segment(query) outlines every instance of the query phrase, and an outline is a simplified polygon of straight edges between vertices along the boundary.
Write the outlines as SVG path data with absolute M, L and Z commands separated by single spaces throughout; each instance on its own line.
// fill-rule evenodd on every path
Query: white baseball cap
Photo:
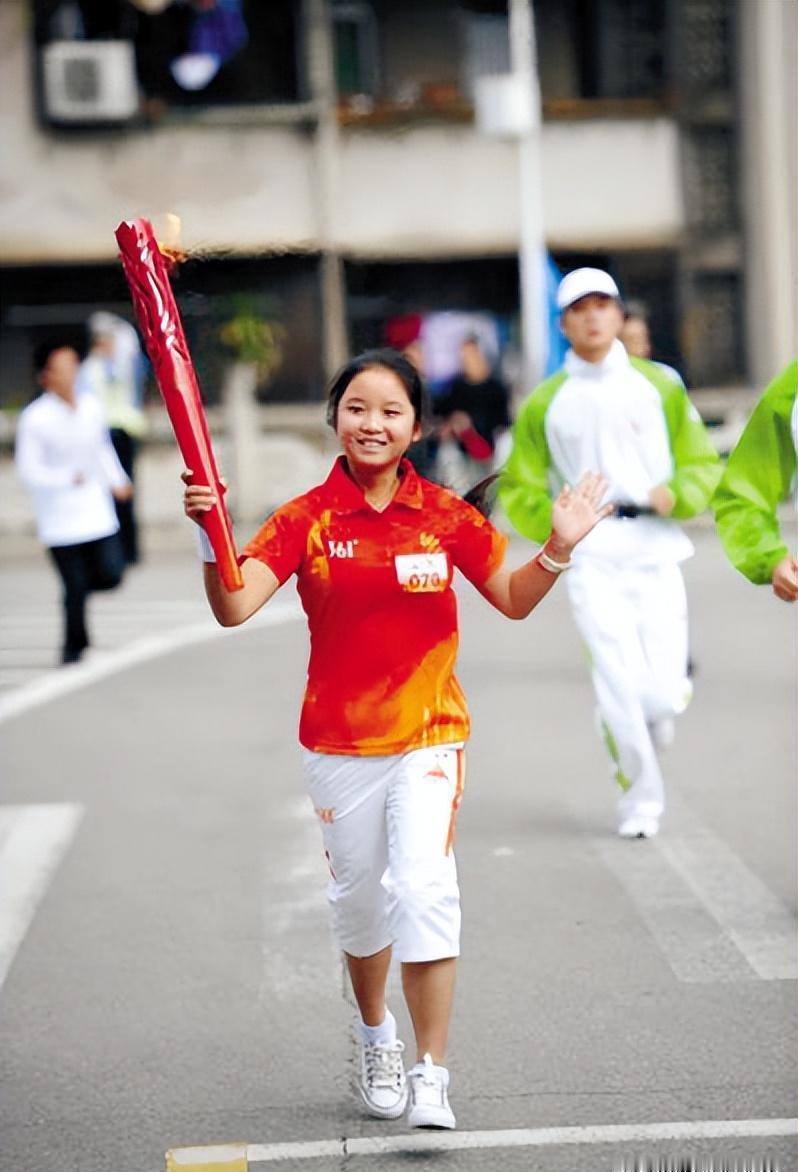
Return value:
M 606 272 L 597 268 L 584 267 L 573 271 L 567 274 L 560 283 L 557 294 L 557 305 L 560 311 L 564 311 L 581 298 L 590 294 L 603 294 L 620 300 L 620 292 L 613 278 Z

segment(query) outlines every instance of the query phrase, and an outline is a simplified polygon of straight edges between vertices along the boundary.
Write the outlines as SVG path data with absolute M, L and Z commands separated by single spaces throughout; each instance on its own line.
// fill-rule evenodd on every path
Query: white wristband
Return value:
M 197 526 L 197 543 L 200 560 L 206 563 L 216 563 L 216 558 L 215 553 L 206 532 L 201 526 Z
M 551 558 L 545 551 L 545 549 L 541 549 L 538 554 L 536 559 L 542 568 L 553 574 L 558 574 L 566 571 L 571 568 L 572 564 L 570 560 L 566 562 L 558 562 Z

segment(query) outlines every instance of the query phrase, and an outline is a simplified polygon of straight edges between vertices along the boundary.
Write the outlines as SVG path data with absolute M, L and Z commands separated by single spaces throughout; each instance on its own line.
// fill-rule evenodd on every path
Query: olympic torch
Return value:
M 125 275 L 130 291 L 142 337 L 186 467 L 192 471 L 192 483 L 208 485 L 215 490 L 217 504 L 204 515 L 201 523 L 215 552 L 217 571 L 227 591 L 241 589 L 243 585 L 229 514 L 225 502 L 195 371 L 188 349 L 178 309 L 169 280 L 170 261 L 158 245 L 150 222 L 144 218 L 120 223 L 115 234 Z

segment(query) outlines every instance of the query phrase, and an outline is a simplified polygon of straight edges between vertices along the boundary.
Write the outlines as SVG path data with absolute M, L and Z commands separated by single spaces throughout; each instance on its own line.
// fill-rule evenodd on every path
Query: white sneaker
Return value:
M 456 1125 L 455 1117 L 450 1107 L 447 1092 L 449 1081 L 449 1074 L 446 1068 L 434 1065 L 428 1052 L 421 1062 L 417 1063 L 408 1073 L 410 1089 L 410 1105 L 408 1115 L 408 1126 L 415 1127 L 441 1129 L 454 1129 Z
M 358 1091 L 369 1114 L 375 1117 L 387 1119 L 399 1118 L 404 1113 L 408 1096 L 407 1082 L 403 1062 L 404 1044 L 398 1040 L 388 1044 L 370 1043 L 360 1040 L 360 1069 L 357 1084 Z
M 642 839 L 655 837 L 659 829 L 659 819 L 649 816 L 631 816 L 622 820 L 618 828 L 618 835 L 623 838 L 632 839 Z

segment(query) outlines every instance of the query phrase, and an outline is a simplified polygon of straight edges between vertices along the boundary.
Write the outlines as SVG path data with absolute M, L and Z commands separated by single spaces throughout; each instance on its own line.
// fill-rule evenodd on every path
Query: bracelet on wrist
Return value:
M 216 556 L 206 532 L 201 526 L 197 526 L 197 544 L 200 560 L 206 563 L 216 563 Z
M 545 546 L 539 551 L 536 559 L 539 564 L 550 573 L 557 574 L 564 572 L 571 568 L 572 562 L 569 560 L 563 562 L 553 559 L 547 552 Z

